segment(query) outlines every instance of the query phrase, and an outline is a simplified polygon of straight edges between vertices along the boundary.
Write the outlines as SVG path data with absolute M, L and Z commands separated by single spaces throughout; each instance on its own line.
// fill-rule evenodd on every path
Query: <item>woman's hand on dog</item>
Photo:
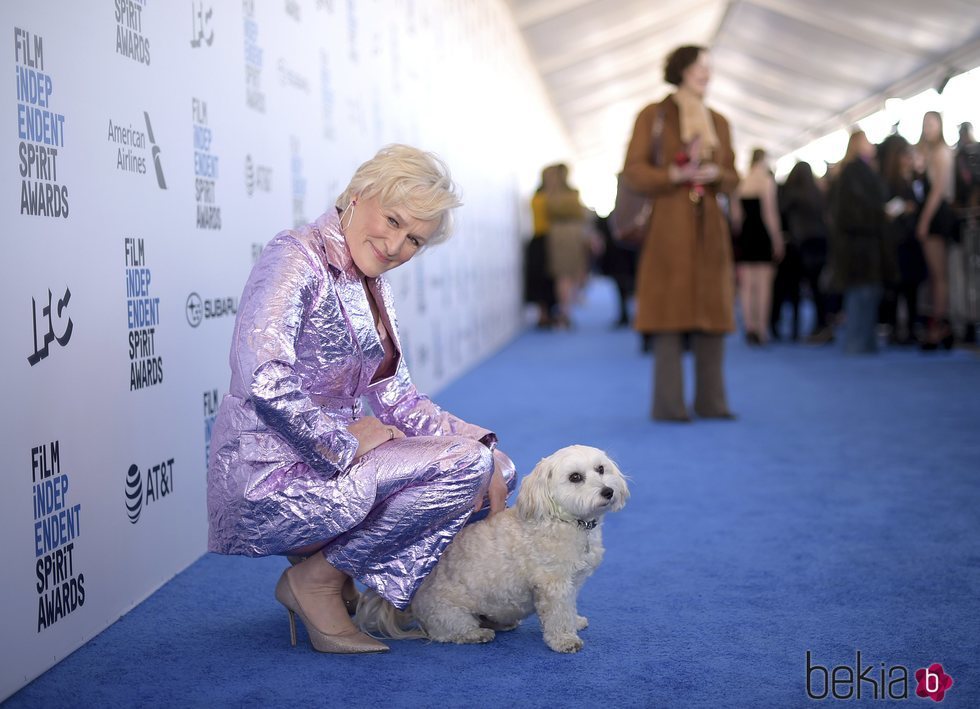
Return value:
M 374 416 L 367 416 L 354 421 L 346 428 L 358 441 L 358 448 L 355 454 L 355 458 L 359 458 L 369 451 L 391 440 L 405 438 L 405 434 L 392 425 L 386 425 Z
M 494 455 L 494 470 L 485 495 L 489 498 L 490 506 L 490 510 L 488 516 L 492 516 L 505 509 L 507 499 L 509 492 L 500 468 L 500 464 L 498 458 Z M 474 506 L 474 511 L 478 511 L 482 508 L 484 500 L 484 496 L 481 491 L 476 500 Z

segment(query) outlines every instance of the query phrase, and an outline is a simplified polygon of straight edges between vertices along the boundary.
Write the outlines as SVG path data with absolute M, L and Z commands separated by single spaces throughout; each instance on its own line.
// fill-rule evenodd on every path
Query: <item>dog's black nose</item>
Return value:
M 608 500 L 613 498 L 614 494 L 614 490 L 610 487 L 604 487 L 601 491 L 601 496 Z

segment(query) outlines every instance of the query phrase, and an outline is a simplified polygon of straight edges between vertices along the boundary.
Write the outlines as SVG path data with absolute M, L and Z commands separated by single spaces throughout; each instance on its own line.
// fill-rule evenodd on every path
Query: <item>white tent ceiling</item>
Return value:
M 948 74 L 980 65 L 980 0 L 644 0 L 507 0 L 576 153 L 570 157 L 581 180 L 583 171 L 611 176 L 619 171 L 635 115 L 643 106 L 664 96 L 672 88 L 663 82 L 663 60 L 670 50 L 681 44 L 699 44 L 711 48 L 714 71 L 707 102 L 729 119 L 740 157 L 758 145 L 777 158 L 881 108 L 888 96 L 905 97 L 941 82 Z

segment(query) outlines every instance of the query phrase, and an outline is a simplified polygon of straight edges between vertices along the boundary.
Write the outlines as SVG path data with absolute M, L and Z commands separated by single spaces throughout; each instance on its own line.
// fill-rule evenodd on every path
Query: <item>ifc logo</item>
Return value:
M 196 292 L 192 292 L 187 299 L 185 309 L 185 313 L 188 323 L 193 327 L 198 327 L 201 323 L 203 319 L 203 303 L 201 298 Z
M 132 524 L 136 524 L 139 519 L 143 498 L 143 487 L 142 478 L 138 466 L 133 463 L 128 470 L 126 477 L 126 505 L 129 519 Z

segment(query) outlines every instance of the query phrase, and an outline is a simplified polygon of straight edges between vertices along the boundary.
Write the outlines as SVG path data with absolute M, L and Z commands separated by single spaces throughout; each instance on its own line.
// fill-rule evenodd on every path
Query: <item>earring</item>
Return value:
M 348 206 L 341 215 L 340 220 L 341 228 L 343 228 L 343 220 L 345 215 L 350 211 L 350 217 L 348 221 L 347 227 L 349 228 L 353 218 L 354 209 L 357 203 L 357 199 L 353 198 L 348 205 Z

